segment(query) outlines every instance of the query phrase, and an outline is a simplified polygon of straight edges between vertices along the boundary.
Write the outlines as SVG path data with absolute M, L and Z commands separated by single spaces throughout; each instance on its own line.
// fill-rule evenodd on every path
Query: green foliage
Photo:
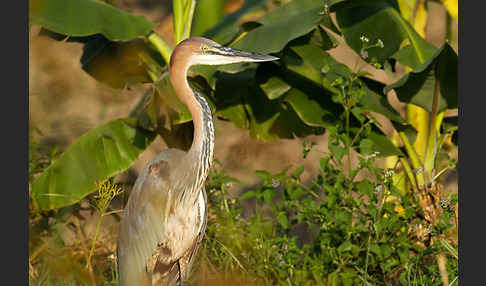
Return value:
M 196 36 L 200 36 L 206 31 L 214 26 L 219 23 L 224 16 L 224 8 L 225 0 L 208 0 L 206 1 L 199 1 L 196 5 L 194 15 L 194 19 L 192 29 L 192 35 Z
M 443 285 L 434 256 L 446 250 L 450 258 L 447 265 L 450 281 L 457 277 L 457 248 L 444 239 L 427 248 L 421 247 L 416 235 L 417 226 L 427 223 L 421 219 L 422 211 L 415 193 L 402 194 L 393 184 L 392 176 L 395 171 L 376 167 L 376 153 L 358 156 L 359 165 L 346 176 L 343 168 L 344 150 L 329 147 L 330 153 L 320 159 L 321 173 L 306 184 L 300 180 L 305 168 L 299 167 L 290 173 L 288 167 L 275 175 L 263 170 L 256 172 L 263 184 L 246 190 L 237 199 L 229 199 L 225 190 L 233 180 L 214 167 L 208 187 L 208 198 L 210 205 L 208 228 L 203 251 L 204 255 L 199 267 L 208 263 L 226 273 L 242 273 L 246 277 L 254 277 L 251 283 L 258 285 Z M 458 201 L 456 195 L 442 202 L 444 211 L 440 218 L 440 223 L 430 229 L 434 237 L 444 237 L 455 227 L 451 222 L 454 215 L 453 205 Z M 339 133 L 336 128 L 331 136 L 338 142 L 347 142 L 345 133 Z M 356 179 L 358 173 L 367 174 L 361 179 Z M 243 212 L 244 209 L 252 209 L 251 213 Z M 309 148 L 305 143 L 305 152 Z
M 457 108 L 457 55 L 449 44 L 445 43 L 428 61 L 414 68 L 412 72 L 408 73 L 396 82 L 386 87 L 384 91 L 386 94 L 391 88 L 395 90 L 399 99 L 403 102 L 409 102 L 421 107 L 430 112 L 433 110 L 433 97 L 430 95 L 434 93 L 434 84 L 436 80 L 440 81 L 440 92 L 438 100 L 437 113 L 447 109 L 452 109 Z
M 285 5 L 279 7 L 273 11 L 260 18 L 257 23 L 262 24 L 251 31 L 244 37 L 234 45 L 235 48 L 263 53 L 275 53 L 281 51 L 289 41 L 304 35 L 314 30 L 319 23 L 322 17 L 320 13 L 322 5 L 319 1 L 309 0 L 303 0 L 299 1 L 292 1 Z
M 148 34 L 156 25 L 149 22 L 142 16 L 137 16 L 133 15 L 101 1 L 91 0 L 29 0 L 29 20 L 31 24 L 36 24 L 55 32 L 69 36 L 87 36 L 97 34 L 102 34 L 109 39 L 113 41 L 124 41 Z
M 31 183 L 31 199 L 35 209 L 40 210 L 54 209 L 75 203 L 96 189 L 95 182 L 108 178 L 130 167 L 140 154 L 155 139 L 155 134 L 136 126 L 136 119 L 118 119 L 99 126 L 91 130 L 79 138 L 56 160 L 38 177 Z
M 399 51 L 400 55 L 395 57 L 403 64 L 416 63 L 421 63 L 428 59 L 435 52 L 435 47 L 423 39 L 403 17 L 400 13 L 397 1 L 380 0 L 374 1 L 364 1 L 348 0 L 329 5 L 332 12 L 336 12 L 336 17 L 339 25 L 342 30 L 346 43 L 358 53 L 361 49 L 361 42 L 360 38 L 364 35 L 369 39 L 370 43 L 375 43 L 379 38 L 383 43 L 383 48 L 375 47 L 368 51 L 370 60 L 374 60 L 383 65 L 383 63 Z M 406 49 L 406 57 L 404 52 Z

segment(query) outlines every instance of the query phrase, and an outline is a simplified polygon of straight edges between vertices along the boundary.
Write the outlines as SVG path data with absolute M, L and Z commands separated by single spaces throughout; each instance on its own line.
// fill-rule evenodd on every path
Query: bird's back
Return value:
M 205 203 L 205 194 L 203 189 L 196 204 L 186 205 L 178 205 L 173 203 L 174 197 L 179 190 L 173 190 L 180 187 L 180 183 L 176 186 L 173 182 L 175 177 L 179 178 L 185 174 L 175 174 L 184 160 L 185 152 L 175 149 L 169 149 L 161 153 L 147 164 L 137 179 L 132 190 L 123 214 L 119 234 L 117 252 L 117 258 L 120 281 L 120 285 L 152 285 L 152 271 L 156 280 L 169 282 L 172 277 L 175 284 L 164 283 L 159 285 L 178 285 L 177 281 L 185 279 L 186 269 L 190 268 L 191 260 L 204 231 L 206 214 Z M 179 272 L 183 273 L 181 278 Z

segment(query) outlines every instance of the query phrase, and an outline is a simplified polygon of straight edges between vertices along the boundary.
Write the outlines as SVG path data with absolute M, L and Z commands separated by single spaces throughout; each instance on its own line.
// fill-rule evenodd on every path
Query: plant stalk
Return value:
M 161 38 L 157 33 L 153 32 L 151 32 L 147 38 L 147 39 L 155 48 L 161 55 L 164 59 L 167 64 L 167 66 L 170 62 L 170 57 L 172 53 L 173 49 L 170 45 Z
M 90 251 L 86 265 L 86 268 L 90 267 L 90 261 L 92 256 L 94 252 L 95 245 L 100 229 L 103 216 L 103 214 L 100 214 L 100 216 L 96 229 L 95 235 L 93 239 L 92 245 Z
M 402 140 L 403 143 L 409 157 L 411 161 L 412 167 L 417 170 L 422 167 L 422 164 L 418 155 L 408 139 L 408 138 L 404 132 L 398 132 L 399 135 Z M 422 173 L 416 173 L 415 175 L 419 189 L 421 187 L 425 184 L 425 180 L 423 175 L 423 171 Z
M 410 182 L 414 191 L 414 192 L 418 192 L 418 189 L 416 177 L 415 177 L 413 172 L 408 162 L 405 158 L 401 157 L 399 159 Z
M 185 23 L 182 37 L 184 38 L 180 39 L 181 40 L 190 37 L 195 8 L 196 4 L 196 0 L 191 0 L 189 6 L 186 6 L 186 9 L 184 15 Z
M 437 137 L 436 124 L 438 117 L 437 111 L 438 109 L 439 91 L 440 87 L 440 83 L 438 79 L 435 80 L 435 85 L 432 111 L 430 115 L 430 123 L 427 143 L 424 156 L 424 173 L 426 177 L 428 183 L 433 183 L 433 174 L 435 162 L 435 158 L 437 153 Z

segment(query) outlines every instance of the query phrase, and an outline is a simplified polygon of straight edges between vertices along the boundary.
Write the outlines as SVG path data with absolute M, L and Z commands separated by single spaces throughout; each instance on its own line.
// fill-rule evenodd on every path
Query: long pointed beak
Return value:
M 261 62 L 278 60 L 280 58 L 273 56 L 268 55 L 252 52 L 244 51 L 227 47 L 221 46 L 211 52 L 220 56 L 231 58 L 236 61 L 241 62 Z

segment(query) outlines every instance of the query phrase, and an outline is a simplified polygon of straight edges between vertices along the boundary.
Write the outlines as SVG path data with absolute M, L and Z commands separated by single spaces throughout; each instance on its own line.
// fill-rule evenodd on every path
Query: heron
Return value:
M 261 62 L 277 60 L 277 57 L 258 53 L 239 50 L 224 46 L 203 37 L 190 37 L 180 42 L 173 51 L 169 65 L 169 76 L 176 95 L 191 113 L 194 128 L 192 145 L 187 152 L 177 149 L 167 149 L 155 156 L 143 169 L 135 182 L 123 212 L 119 232 L 117 248 L 117 261 L 120 286 L 157 285 L 182 285 L 188 278 L 191 266 L 205 233 L 207 217 L 207 200 L 204 185 L 212 162 L 214 146 L 214 130 L 211 111 L 204 96 L 192 90 L 187 82 L 187 72 L 192 65 L 218 65 L 245 62 Z

